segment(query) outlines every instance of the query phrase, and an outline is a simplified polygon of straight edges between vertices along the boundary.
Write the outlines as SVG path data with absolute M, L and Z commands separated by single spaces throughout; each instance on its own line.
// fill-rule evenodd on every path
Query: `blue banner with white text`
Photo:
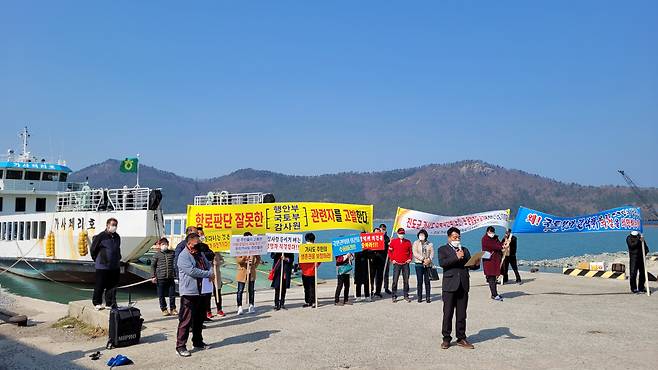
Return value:
M 642 232 L 642 220 L 640 208 L 625 206 L 604 211 L 594 214 L 575 217 L 560 217 L 523 207 L 520 207 L 518 212 L 512 229 L 513 233 L 563 233 L 586 232 L 635 231 Z

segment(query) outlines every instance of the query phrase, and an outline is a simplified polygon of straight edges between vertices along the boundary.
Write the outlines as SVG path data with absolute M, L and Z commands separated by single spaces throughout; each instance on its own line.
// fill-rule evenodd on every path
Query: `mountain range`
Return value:
M 563 182 L 518 170 L 508 169 L 481 161 L 468 160 L 445 164 L 433 164 L 413 168 L 374 172 L 349 172 L 311 176 L 288 175 L 264 170 L 246 169 L 237 170 L 227 175 L 205 179 L 192 179 L 145 165 L 140 165 L 140 185 L 163 189 L 163 210 L 167 213 L 183 213 L 196 195 L 206 195 L 209 191 L 250 192 L 264 192 L 273 193 L 278 201 L 308 201 L 371 204 L 375 205 L 375 218 L 393 218 L 398 206 L 442 215 L 459 215 L 489 210 L 511 208 L 513 216 L 520 205 L 562 216 L 574 216 L 630 204 L 639 205 L 638 198 L 629 186 L 588 186 Z M 89 181 L 91 187 L 115 188 L 135 184 L 135 175 L 119 172 L 120 161 L 109 159 L 101 163 L 92 165 L 71 174 L 70 181 Z M 658 188 L 642 188 L 643 195 L 654 207 L 658 206 Z M 644 217 L 649 219 L 647 210 L 643 208 Z

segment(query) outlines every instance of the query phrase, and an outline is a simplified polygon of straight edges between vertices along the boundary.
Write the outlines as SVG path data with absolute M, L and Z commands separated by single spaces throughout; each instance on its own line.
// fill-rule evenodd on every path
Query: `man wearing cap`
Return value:
M 633 231 L 627 236 L 626 240 L 629 252 L 629 276 L 628 276 L 632 293 L 646 293 L 645 282 L 645 273 L 644 256 L 642 250 L 643 246 L 646 255 L 649 251 L 643 236 L 637 231 Z M 636 277 L 639 272 L 639 277 L 636 284 Z
M 400 227 L 397 231 L 397 238 L 391 240 L 389 247 L 389 256 L 390 260 L 393 265 L 392 298 L 392 302 L 395 303 L 397 299 L 397 289 L 400 273 L 402 273 L 403 279 L 403 287 L 404 297 L 407 302 L 411 302 L 409 295 L 409 273 L 410 275 L 409 264 L 412 259 L 412 245 L 410 241 L 405 238 L 405 229 Z

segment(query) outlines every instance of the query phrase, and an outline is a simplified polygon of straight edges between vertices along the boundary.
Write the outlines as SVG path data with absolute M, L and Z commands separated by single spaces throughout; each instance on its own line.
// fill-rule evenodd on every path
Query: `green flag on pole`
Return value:
M 127 158 L 121 162 L 120 171 L 124 173 L 137 173 L 138 171 L 138 158 Z

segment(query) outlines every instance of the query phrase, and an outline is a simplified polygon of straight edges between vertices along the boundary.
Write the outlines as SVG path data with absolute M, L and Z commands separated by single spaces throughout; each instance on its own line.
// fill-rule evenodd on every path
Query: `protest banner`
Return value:
M 523 207 L 520 207 L 518 212 L 512 229 L 514 233 L 559 233 L 592 232 L 631 231 L 635 231 L 642 232 L 643 226 L 640 208 L 627 206 L 607 210 L 593 214 L 574 217 L 558 217 L 553 215 Z
M 383 233 L 364 233 L 360 234 L 361 238 L 362 248 L 364 250 L 385 250 L 385 241 Z
M 210 229 L 208 230 L 204 230 L 205 242 L 213 252 L 229 252 L 230 248 L 231 236 L 231 232 L 223 230 Z
M 426 230 L 429 235 L 445 235 L 450 226 L 459 228 L 462 233 L 468 232 L 480 228 L 490 226 L 500 226 L 508 229 L 510 210 L 498 210 L 478 213 L 460 216 L 446 216 L 427 213 L 398 207 L 394 224 L 393 231 L 401 227 L 407 232 L 416 233 L 422 229 Z
M 301 234 L 266 234 L 267 240 L 267 252 L 272 253 L 299 253 L 299 245 L 302 244 L 302 239 L 303 239 Z
M 356 253 L 362 251 L 362 246 L 361 237 L 358 233 L 354 235 L 346 236 L 333 239 L 331 245 L 332 243 L 333 252 L 334 256 L 338 256 L 343 255 L 350 253 Z
M 242 256 L 248 256 L 259 255 L 267 253 L 267 245 L 268 247 L 267 238 L 265 235 L 257 235 L 255 236 L 232 236 L 230 244 L 230 255 L 235 257 Z
M 279 233 L 291 233 L 324 230 L 343 229 L 362 231 L 367 230 L 372 230 L 373 218 L 373 205 L 302 202 L 245 204 L 237 205 L 188 205 L 187 212 L 187 225 L 203 227 L 204 231 L 211 230 L 228 230 L 234 235 L 242 235 L 246 230 L 254 234 Z

